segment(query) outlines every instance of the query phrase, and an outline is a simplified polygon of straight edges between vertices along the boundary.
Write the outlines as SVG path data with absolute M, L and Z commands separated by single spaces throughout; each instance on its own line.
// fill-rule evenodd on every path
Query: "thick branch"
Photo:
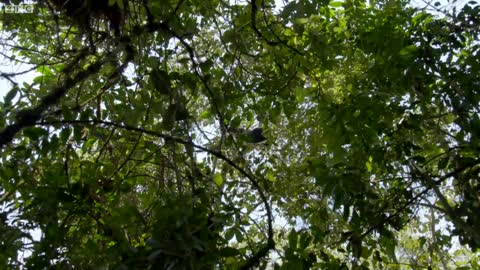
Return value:
M 55 105 L 67 92 L 70 89 L 80 82 L 92 75 L 98 72 L 105 62 L 105 60 L 94 63 L 85 70 L 79 72 L 72 78 L 69 73 L 73 70 L 72 69 L 80 60 L 85 58 L 86 54 L 82 51 L 70 65 L 65 68 L 64 73 L 67 77 L 65 81 L 54 89 L 47 95 L 42 98 L 40 102 L 36 107 L 20 110 L 17 114 L 17 121 L 14 123 L 4 128 L 0 133 L 0 148 L 2 148 L 11 141 L 17 133 L 26 127 L 33 126 L 41 117 L 43 112 L 53 105 Z

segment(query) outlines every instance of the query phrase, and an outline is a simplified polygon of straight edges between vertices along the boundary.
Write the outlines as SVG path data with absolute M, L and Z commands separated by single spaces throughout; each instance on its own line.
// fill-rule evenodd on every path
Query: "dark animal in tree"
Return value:
M 109 26 L 114 32 L 115 36 L 119 36 L 121 28 L 122 28 L 125 22 L 125 18 L 128 5 L 128 0 L 123 0 L 123 7 L 118 6 L 117 4 L 111 5 L 107 4 L 110 1 L 102 0 L 97 1 L 93 0 L 48 0 L 49 3 L 53 5 L 55 9 L 64 11 L 66 15 L 74 20 L 83 31 L 92 32 L 92 19 L 98 20 L 103 19 L 109 22 Z

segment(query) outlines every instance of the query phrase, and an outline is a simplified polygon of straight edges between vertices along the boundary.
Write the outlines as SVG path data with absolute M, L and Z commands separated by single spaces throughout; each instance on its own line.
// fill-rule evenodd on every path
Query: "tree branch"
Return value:
M 271 208 L 267 198 L 258 181 L 249 173 L 219 151 L 213 150 L 196 144 L 189 140 L 185 140 L 181 138 L 164 134 L 159 132 L 148 130 L 141 128 L 108 121 L 98 120 L 60 120 L 58 121 L 46 121 L 38 123 L 40 125 L 55 125 L 59 124 L 76 125 L 101 125 L 113 127 L 130 131 L 133 131 L 161 138 L 167 141 L 171 141 L 196 148 L 214 156 L 224 161 L 238 171 L 242 175 L 247 178 L 259 194 L 267 213 L 268 233 L 267 243 L 243 265 L 240 269 L 249 269 L 258 263 L 260 259 L 266 256 L 268 252 L 276 246 L 273 237 L 273 218 Z
M 35 107 L 21 110 L 17 113 L 17 122 L 5 127 L 0 133 L 0 149 L 10 142 L 17 133 L 26 127 L 33 126 L 41 117 L 43 112 L 51 106 L 56 104 L 67 92 L 71 88 L 81 81 L 98 72 L 105 62 L 105 60 L 94 63 L 85 70 L 78 72 L 72 79 L 68 73 L 70 73 L 80 60 L 86 57 L 85 51 L 82 51 L 76 58 L 76 59 L 65 68 L 63 72 L 67 77 L 67 78 L 62 85 L 58 86 L 40 100 L 40 104 Z

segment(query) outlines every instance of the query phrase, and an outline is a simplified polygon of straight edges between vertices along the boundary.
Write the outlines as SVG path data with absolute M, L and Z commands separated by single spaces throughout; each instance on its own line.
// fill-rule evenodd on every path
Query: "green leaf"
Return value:
M 243 233 L 242 232 L 242 231 L 237 228 L 235 231 L 235 236 L 237 241 L 240 242 L 244 241 L 245 238 Z
M 240 251 L 239 253 L 238 249 L 230 247 L 227 247 L 220 249 L 220 256 L 225 257 L 234 257 L 240 254 Z
M 68 140 L 71 134 L 72 130 L 72 129 L 67 127 L 67 128 L 62 129 L 62 131 L 60 133 L 60 141 L 65 144 Z
M 233 228 L 231 228 L 227 230 L 225 234 L 225 238 L 228 242 L 229 241 L 235 236 L 235 230 L 237 229 Z
M 339 8 L 337 7 L 342 7 L 344 3 L 340 1 L 333 1 L 329 3 L 329 6 Z
M 295 230 L 291 230 L 288 236 L 288 241 L 290 248 L 296 249 L 297 248 L 298 234 Z
M 42 74 L 46 76 L 53 76 L 54 73 L 52 71 L 49 67 L 45 66 L 41 66 L 37 68 L 37 71 Z
M 17 94 L 19 89 L 15 86 L 5 95 L 4 99 L 4 103 L 5 101 L 6 106 L 11 106 L 10 104 Z
M 367 162 L 365 164 L 368 172 L 372 172 L 372 156 L 369 156 L 369 158 Z
M 419 49 L 414 45 L 410 45 L 408 46 L 403 48 L 399 51 L 399 55 L 402 56 L 411 55 L 409 54 L 413 54 Z
M 299 19 L 295 19 L 295 22 L 298 24 L 305 24 L 309 22 L 310 20 L 307 18 L 297 18 Z
M 214 182 L 218 185 L 216 186 L 220 186 L 222 185 L 224 181 L 223 177 L 220 173 L 216 173 L 214 176 Z
M 150 82 L 151 84 L 154 88 L 156 90 L 161 94 L 165 95 L 169 95 L 172 93 L 171 82 L 168 74 L 166 71 L 157 69 L 155 67 L 150 73 Z
M 312 238 L 309 233 L 305 233 L 305 232 L 300 235 L 299 248 L 302 249 L 308 249 L 306 248 L 310 245 Z
M 116 2 L 119 8 L 123 10 L 125 9 L 124 2 L 123 0 L 117 0 Z
M 211 117 L 211 112 L 208 108 L 207 110 L 202 111 L 200 115 L 201 119 L 210 119 Z
M 172 130 L 175 123 L 175 115 L 170 113 L 168 111 L 162 115 L 162 128 L 165 130 Z
M 38 127 L 29 127 L 24 130 L 24 135 L 34 141 L 39 139 L 39 137 L 48 135 L 48 131 L 42 128 Z
M 270 181 L 271 182 L 275 182 L 276 180 L 274 173 L 270 170 L 269 170 L 266 175 L 266 179 Z
M 450 156 L 446 155 L 448 156 L 446 156 L 442 158 L 438 161 L 438 169 L 441 170 L 445 169 L 448 164 L 450 160 Z
M 201 69 L 203 73 L 208 73 L 210 72 L 212 67 L 213 67 L 214 62 L 211 60 L 209 59 L 205 61 L 200 64 L 200 69 Z

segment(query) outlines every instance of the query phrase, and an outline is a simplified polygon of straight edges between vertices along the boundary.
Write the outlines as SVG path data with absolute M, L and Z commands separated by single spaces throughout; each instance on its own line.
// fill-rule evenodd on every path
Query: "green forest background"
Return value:
M 0 269 L 440 269 L 480 269 L 480 35 L 480 5 L 475 1 L 452 2 L 383 0 L 371 1 L 171 0 L 58 0 L 26 1 L 2 0 L 0 51 L 3 66 L 0 70 L 0 188 Z

